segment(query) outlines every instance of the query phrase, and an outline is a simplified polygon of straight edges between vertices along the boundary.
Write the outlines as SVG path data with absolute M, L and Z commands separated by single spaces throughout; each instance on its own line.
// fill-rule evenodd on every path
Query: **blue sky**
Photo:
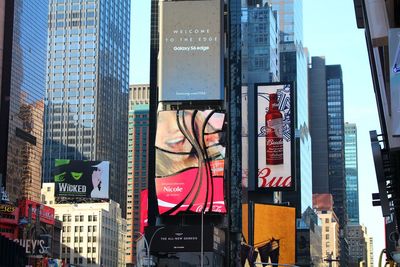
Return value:
M 349 0 L 303 0 L 304 46 L 308 48 L 310 56 L 325 56 L 327 64 L 341 64 L 344 78 L 345 121 L 357 124 L 358 138 L 359 191 L 360 205 L 360 223 L 366 225 L 369 233 L 374 239 L 375 266 L 378 266 L 378 257 L 380 252 L 384 247 L 384 224 L 380 207 L 372 207 L 371 193 L 378 192 L 369 136 L 369 130 L 377 130 L 380 134 L 380 129 L 365 40 L 363 29 L 357 29 L 356 25 L 353 2 Z M 150 7 L 150 0 L 132 0 L 131 5 L 132 12 L 131 23 L 130 83 L 149 83 Z

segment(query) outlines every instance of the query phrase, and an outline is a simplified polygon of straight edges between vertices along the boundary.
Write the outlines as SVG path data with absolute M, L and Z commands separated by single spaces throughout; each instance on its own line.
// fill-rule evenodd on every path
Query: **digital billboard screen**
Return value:
M 290 84 L 256 84 L 257 100 L 257 146 L 258 162 L 257 189 L 266 189 L 279 191 L 286 190 L 294 190 L 295 184 L 295 179 L 293 178 L 295 162 L 294 143 L 294 122 L 293 118 L 294 108 L 293 86 Z
M 55 162 L 55 166 L 53 170 L 53 174 L 55 185 L 55 196 L 60 197 L 82 198 L 103 199 L 109 199 L 109 161 L 92 161 L 78 160 L 56 159 Z
M 287 264 L 291 265 L 295 264 L 296 242 L 296 227 L 295 208 L 285 206 L 262 204 L 254 204 L 254 216 L 252 220 L 254 232 L 253 235 L 254 244 L 248 244 L 249 237 L 248 226 L 248 204 L 243 204 L 242 213 L 243 242 L 241 248 L 241 254 L 242 266 L 246 266 L 254 264 L 254 262 L 273 263 L 283 265 Z
M 219 0 L 205 0 L 201 1 L 160 1 L 159 5 L 160 11 L 159 27 L 160 31 L 159 56 L 159 101 L 204 100 L 223 100 L 224 96 L 223 49 L 223 1 Z
M 393 136 L 400 136 L 400 28 L 391 28 L 389 31 L 389 48 L 390 84 L 391 99 L 392 123 Z
M 225 134 L 225 113 L 213 110 L 172 110 L 158 112 L 156 138 L 155 144 L 156 148 L 156 175 L 155 182 L 159 213 L 163 215 L 174 215 L 180 212 L 192 212 L 197 213 L 206 212 L 225 213 L 224 188 Z

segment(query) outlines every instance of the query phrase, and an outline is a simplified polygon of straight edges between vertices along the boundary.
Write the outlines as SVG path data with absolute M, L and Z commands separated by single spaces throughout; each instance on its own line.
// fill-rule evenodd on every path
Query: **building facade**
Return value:
M 16 202 L 20 197 L 40 202 L 40 194 L 42 170 L 41 166 L 43 139 L 43 120 L 46 79 L 46 52 L 47 30 L 47 14 L 48 8 L 47 3 L 34 1 L 1 1 L 0 6 L 2 21 L 0 25 L 2 34 L 0 42 L 2 46 L 1 73 L 0 133 L 0 176 L 1 186 L 5 186 L 11 202 Z
M 346 186 L 344 144 L 344 116 L 343 83 L 342 71 L 340 65 L 326 65 L 324 57 L 312 57 L 309 71 L 310 89 L 310 131 L 312 139 L 313 177 L 313 194 L 327 193 L 332 194 L 334 203 L 332 208 L 339 220 L 341 232 L 340 257 L 342 267 L 346 266 L 348 254 L 348 244 L 345 237 L 347 221 L 347 209 Z
M 349 266 L 357 267 L 362 265 L 359 264 L 364 264 L 361 266 L 374 266 L 371 261 L 370 254 L 371 253 L 370 238 L 368 235 L 366 226 L 360 225 L 356 225 L 350 224 L 347 229 L 347 236 L 349 243 Z
M 372 149 L 379 192 L 377 201 L 378 200 L 381 207 L 383 217 L 392 219 L 385 221 L 386 256 L 392 265 L 394 256 L 397 256 L 397 263 L 400 264 L 399 255 L 400 246 L 399 243 L 400 207 L 399 203 L 400 197 L 400 167 L 400 139 L 399 92 L 398 88 L 399 82 L 398 70 L 399 62 L 399 42 L 400 14 L 398 11 L 400 7 L 398 1 L 376 1 L 354 0 L 354 11 L 358 28 L 364 29 L 374 91 L 380 123 L 380 128 L 375 131 L 370 131 L 371 145 Z M 393 242 L 393 235 L 397 236 L 396 242 Z
M 340 227 L 339 220 L 334 211 L 334 202 L 332 194 L 313 194 L 313 207 L 322 223 L 321 228 L 321 249 L 322 247 L 321 255 L 324 261 L 330 261 L 329 266 L 337 267 L 342 265 L 338 262 L 341 254 L 340 239 Z
M 44 171 L 43 178 L 46 183 L 52 180 L 51 173 L 55 159 L 110 160 L 110 198 L 119 203 L 125 217 L 126 201 L 126 177 L 128 98 L 129 86 L 128 82 L 129 64 L 130 1 L 96 1 L 92 0 L 66 1 L 50 0 L 49 5 L 49 26 L 48 35 L 47 82 L 45 106 L 45 122 Z
M 142 84 L 140 85 L 130 85 L 129 104 L 128 151 L 127 204 L 127 230 L 126 253 L 126 263 L 134 265 L 136 262 L 136 241 L 139 236 L 140 226 L 140 212 L 141 208 L 140 197 L 142 190 L 147 189 L 148 174 L 147 170 L 148 162 L 149 118 L 149 98 L 150 90 L 149 85 Z
M 121 208 L 117 202 L 110 200 L 109 202 L 97 203 L 61 204 L 48 204 L 54 202 L 54 183 L 44 183 L 42 190 L 42 199 L 46 204 L 55 209 L 55 218 L 62 221 L 61 244 L 61 257 L 65 263 L 92 267 L 109 266 L 121 267 L 125 266 L 125 254 L 126 220 L 122 217 Z
M 346 183 L 347 206 L 348 220 L 348 224 L 352 224 L 359 225 L 359 203 L 358 180 L 358 174 L 357 151 L 357 128 L 355 124 L 346 122 L 344 126 L 345 134 L 345 161 Z

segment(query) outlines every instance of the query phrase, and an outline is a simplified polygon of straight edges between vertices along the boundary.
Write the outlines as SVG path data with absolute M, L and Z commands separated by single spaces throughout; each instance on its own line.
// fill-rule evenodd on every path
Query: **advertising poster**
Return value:
M 390 86 L 392 109 L 392 120 L 393 135 L 400 136 L 400 75 L 400 28 L 393 28 L 389 30 L 389 60 L 390 72 L 389 70 L 390 76 Z
M 55 159 L 55 168 L 53 169 L 53 173 L 55 185 L 55 197 L 70 197 L 74 198 L 79 197 L 97 199 L 109 199 L 109 161 L 91 161 L 77 160 Z
M 53 225 L 55 224 L 55 220 L 54 218 L 55 212 L 54 208 L 47 206 L 44 205 L 30 200 L 24 199 L 25 200 L 20 200 L 18 203 L 20 211 L 21 218 L 23 218 L 28 219 L 29 213 L 29 208 L 31 205 L 31 212 L 32 220 L 34 221 L 36 220 L 37 208 L 39 205 L 40 209 L 40 221 L 47 224 Z
M 223 82 L 224 78 L 223 64 L 223 0 L 203 0 L 201 1 L 160 1 L 160 23 L 159 72 L 159 101 L 202 100 L 223 100 L 224 90 Z
M 258 189 L 267 189 L 279 191 L 286 190 L 294 190 L 294 180 L 292 176 L 294 168 L 294 138 L 293 103 L 293 89 L 291 84 L 256 84 L 257 98 L 257 121 L 258 175 L 257 179 Z
M 253 266 L 254 262 L 271 263 L 279 264 L 283 265 L 288 264 L 295 265 L 296 227 L 295 208 L 291 207 L 265 204 L 254 204 L 254 210 L 253 227 L 254 231 L 253 235 L 254 241 L 254 246 L 252 246 L 247 243 L 248 237 L 248 204 L 243 204 L 242 215 L 243 221 L 242 225 L 243 233 L 243 241 L 241 247 L 241 256 L 242 266 Z
M 163 215 L 175 215 L 180 212 L 191 212 L 198 213 L 205 212 L 226 213 L 226 208 L 224 198 L 224 171 L 225 149 L 225 113 L 212 110 L 174 110 L 170 111 L 159 111 L 157 117 L 157 127 L 155 144 L 156 148 L 156 173 L 155 182 L 159 213 Z
M 148 189 L 145 189 L 141 191 L 140 196 L 140 224 L 139 222 L 140 233 L 144 233 L 144 229 L 148 226 Z

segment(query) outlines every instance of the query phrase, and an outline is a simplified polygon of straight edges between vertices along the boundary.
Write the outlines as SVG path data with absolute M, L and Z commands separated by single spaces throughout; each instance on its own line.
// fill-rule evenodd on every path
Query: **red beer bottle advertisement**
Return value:
M 277 95 L 276 93 L 272 94 L 269 94 L 269 107 L 268 111 L 265 116 L 266 134 L 266 165 L 274 165 L 283 164 L 283 125 L 282 114 L 279 110 L 278 106 Z

